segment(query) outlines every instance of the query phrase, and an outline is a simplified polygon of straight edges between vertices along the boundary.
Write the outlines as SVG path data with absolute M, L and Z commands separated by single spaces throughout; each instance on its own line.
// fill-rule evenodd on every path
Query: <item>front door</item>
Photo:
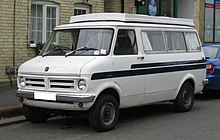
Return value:
M 123 107 L 129 107 L 133 106 L 138 105 L 141 103 L 143 92 L 144 94 L 145 88 L 145 79 L 143 75 L 139 75 L 137 70 L 132 69 L 132 65 L 135 64 L 141 63 L 143 61 L 140 57 L 138 53 L 138 49 L 136 39 L 135 29 L 119 29 L 118 31 L 116 43 L 115 44 L 113 60 L 114 62 L 115 75 L 114 73 L 115 81 L 120 87 L 122 91 L 122 97 L 123 95 L 122 101 Z

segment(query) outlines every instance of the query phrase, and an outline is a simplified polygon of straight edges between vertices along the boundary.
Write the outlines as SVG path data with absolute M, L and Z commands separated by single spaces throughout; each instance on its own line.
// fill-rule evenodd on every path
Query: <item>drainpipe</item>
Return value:
M 29 29 L 30 21 L 29 20 L 30 16 L 29 18 L 30 8 L 30 0 L 28 0 L 27 9 L 27 33 L 26 37 L 27 41 L 26 44 L 27 42 L 27 48 L 29 48 L 29 42 L 30 44 L 29 39 Z
M 13 40 L 12 38 L 13 46 L 13 51 L 12 58 L 13 68 L 9 68 L 9 74 L 8 74 L 10 82 L 10 86 L 12 87 L 12 74 L 14 74 L 15 66 L 15 36 L 16 38 L 15 29 L 15 25 L 16 11 L 16 0 L 14 0 L 13 15 L 14 15 L 13 18 Z
M 124 0 L 121 0 L 121 13 L 124 13 Z
M 14 13 L 13 22 L 13 68 L 15 68 L 15 36 L 16 38 L 15 31 L 15 25 L 16 11 L 16 0 L 14 0 L 14 8 L 13 15 Z

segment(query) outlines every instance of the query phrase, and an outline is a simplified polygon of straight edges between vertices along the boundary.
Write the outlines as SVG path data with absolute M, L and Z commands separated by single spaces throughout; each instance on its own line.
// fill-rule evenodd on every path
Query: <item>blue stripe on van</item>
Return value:
M 104 72 L 96 73 L 92 74 L 91 80 L 95 80 L 111 78 L 125 77 L 132 76 L 144 75 L 153 74 L 164 73 L 181 71 L 190 70 L 200 69 L 204 69 L 206 68 L 206 64 L 202 61 L 198 60 L 195 61 L 189 61 L 173 62 L 175 63 L 170 62 L 160 63 L 142 64 L 134 64 L 131 66 L 131 70 L 115 71 Z M 138 68 L 146 68 L 144 69 L 136 69 Z M 188 65 L 183 65 L 186 64 Z M 165 66 L 167 67 L 164 67 Z

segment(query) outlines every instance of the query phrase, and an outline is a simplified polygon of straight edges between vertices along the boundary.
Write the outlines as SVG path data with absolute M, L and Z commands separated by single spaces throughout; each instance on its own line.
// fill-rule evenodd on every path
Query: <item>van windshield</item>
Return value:
M 47 42 L 40 54 L 40 55 L 45 56 L 93 56 L 108 55 L 110 50 L 110 47 L 113 35 L 113 29 L 70 29 L 66 30 L 60 30 L 54 31 L 50 38 Z

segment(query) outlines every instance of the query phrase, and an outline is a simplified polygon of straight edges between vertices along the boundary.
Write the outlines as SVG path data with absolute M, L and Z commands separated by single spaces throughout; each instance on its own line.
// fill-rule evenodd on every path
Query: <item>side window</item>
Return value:
M 163 35 L 164 34 L 160 31 L 145 31 L 141 33 L 142 35 L 143 44 L 145 52 L 150 52 L 154 51 L 157 52 L 161 52 L 162 50 L 162 52 L 166 51 Z
M 137 46 L 135 34 L 134 30 L 132 30 L 120 29 L 118 32 L 117 38 L 115 46 L 114 53 L 116 55 L 133 55 L 138 53 L 137 48 Z
M 186 47 L 185 43 L 184 36 L 183 32 L 178 32 L 168 31 L 170 32 L 165 32 L 167 44 L 168 46 L 168 50 L 171 51 L 186 51 Z
M 197 36 L 196 33 L 190 32 L 186 32 L 185 34 L 186 44 L 189 51 L 201 51 L 201 47 Z

